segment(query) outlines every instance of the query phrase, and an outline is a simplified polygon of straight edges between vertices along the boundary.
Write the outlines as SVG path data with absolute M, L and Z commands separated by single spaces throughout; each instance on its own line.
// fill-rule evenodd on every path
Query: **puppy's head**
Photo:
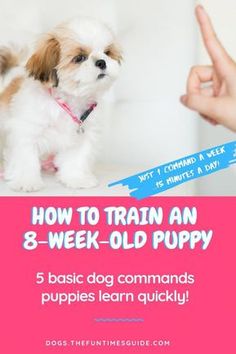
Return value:
M 109 88 L 118 75 L 122 58 L 121 53 L 114 36 L 110 29 L 98 21 L 87 18 L 79 18 L 57 27 L 50 35 L 43 38 L 39 45 L 37 50 L 29 60 L 26 66 L 30 76 L 33 76 L 35 79 L 53 86 L 58 86 L 62 91 L 75 96 L 93 96 L 103 92 Z

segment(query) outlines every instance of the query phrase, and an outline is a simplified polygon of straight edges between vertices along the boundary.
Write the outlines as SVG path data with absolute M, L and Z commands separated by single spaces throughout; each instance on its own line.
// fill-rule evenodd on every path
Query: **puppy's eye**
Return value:
M 72 63 L 81 63 L 87 60 L 87 56 L 80 54 L 82 55 L 75 56 L 72 61 L 74 62 Z
M 107 50 L 106 52 L 105 50 L 105 55 L 110 56 L 111 56 L 112 53 L 111 50 Z

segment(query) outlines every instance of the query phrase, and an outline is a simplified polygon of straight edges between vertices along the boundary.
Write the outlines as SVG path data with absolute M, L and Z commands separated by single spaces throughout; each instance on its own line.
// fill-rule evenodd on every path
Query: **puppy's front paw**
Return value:
M 85 174 L 78 176 L 66 176 L 62 174 L 58 174 L 58 179 L 59 179 L 61 183 L 63 183 L 66 187 L 74 189 L 80 189 L 93 188 L 97 186 L 98 185 L 98 181 L 96 177 L 92 174 Z
M 34 192 L 39 190 L 43 188 L 44 185 L 42 179 L 27 179 L 23 180 L 13 180 L 8 183 L 11 189 L 16 190 L 14 191 L 30 192 Z

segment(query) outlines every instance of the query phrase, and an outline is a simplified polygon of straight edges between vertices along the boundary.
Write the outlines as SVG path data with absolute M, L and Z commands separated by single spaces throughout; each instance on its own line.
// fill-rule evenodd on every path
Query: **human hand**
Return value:
M 220 124 L 236 132 L 236 64 L 221 44 L 215 33 L 210 19 L 203 7 L 199 5 L 196 8 L 196 16 L 198 21 L 205 46 L 212 62 L 212 66 L 196 66 L 191 69 L 187 83 L 187 94 L 181 97 L 181 102 L 187 107 L 200 113 L 207 120 L 214 124 Z M 209 85 L 205 86 L 207 82 Z

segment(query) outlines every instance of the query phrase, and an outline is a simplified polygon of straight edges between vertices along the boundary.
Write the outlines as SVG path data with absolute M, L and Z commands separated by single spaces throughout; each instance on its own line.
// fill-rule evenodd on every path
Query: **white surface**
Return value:
M 139 168 L 131 168 L 127 166 L 122 167 L 117 165 L 99 165 L 96 169 L 96 174 L 99 180 L 99 184 L 96 188 L 75 190 L 69 189 L 63 186 L 58 182 L 57 182 L 54 174 L 44 174 L 43 179 L 45 183 L 45 187 L 38 192 L 30 193 L 16 192 L 12 191 L 4 181 L 0 178 L 0 195 L 3 196 L 71 196 L 75 197 L 90 196 L 129 196 L 128 188 L 120 185 L 113 187 L 108 187 L 108 184 L 119 180 L 140 172 Z M 164 193 L 160 194 L 160 196 L 177 195 L 191 195 L 192 188 L 191 183 L 187 183 L 185 187 L 181 186 L 172 190 L 170 190 Z
M 137 6 L 137 0 L 117 0 L 115 9 L 117 26 L 124 50 L 124 62 L 121 76 L 114 89 L 115 103 L 113 113 L 110 118 L 112 127 L 106 137 L 105 152 L 104 157 L 106 162 L 110 163 L 115 162 L 121 164 L 132 164 L 150 168 L 154 166 L 195 152 L 197 148 L 196 119 L 194 114 L 183 108 L 179 102 L 179 97 L 185 90 L 185 82 L 188 71 L 195 61 L 195 49 L 196 35 L 193 20 L 194 1 L 184 0 L 180 2 L 169 0 L 155 0 L 139 1 Z

